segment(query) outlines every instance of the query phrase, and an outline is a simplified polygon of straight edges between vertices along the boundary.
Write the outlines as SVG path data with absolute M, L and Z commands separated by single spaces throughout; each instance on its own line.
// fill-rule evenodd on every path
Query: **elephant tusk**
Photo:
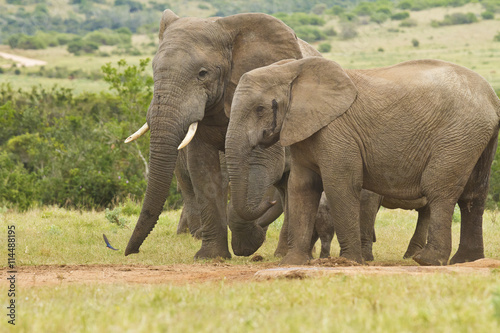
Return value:
M 181 143 L 178 147 L 178 150 L 182 149 L 188 145 L 190 143 L 194 136 L 196 132 L 198 124 L 198 122 L 195 122 L 190 125 L 187 133 L 185 137 Z
M 135 140 L 141 136 L 149 130 L 149 127 L 147 123 L 145 123 L 140 129 L 133 134 L 128 137 L 124 142 L 127 143 L 131 142 Z

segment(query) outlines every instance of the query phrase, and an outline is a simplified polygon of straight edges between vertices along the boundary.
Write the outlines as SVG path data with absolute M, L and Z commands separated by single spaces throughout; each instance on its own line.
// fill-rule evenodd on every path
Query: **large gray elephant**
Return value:
M 419 219 L 428 231 L 426 246 L 413 257 L 421 265 L 447 265 L 451 250 L 451 223 L 454 206 L 458 202 L 462 213 L 460 246 L 450 263 L 470 261 L 484 257 L 482 220 L 492 160 L 496 149 L 500 115 L 500 101 L 489 84 L 479 75 L 458 65 L 436 60 L 409 61 L 391 67 L 367 70 L 344 70 L 337 63 L 320 58 L 285 61 L 249 72 L 242 77 L 234 96 L 231 118 L 226 139 L 226 156 L 231 183 L 237 185 L 231 195 L 237 212 L 243 217 L 251 216 L 265 207 L 265 203 L 246 200 L 245 191 L 237 191 L 253 171 L 252 155 L 255 150 L 268 149 L 272 155 L 276 142 L 291 148 L 292 164 L 288 185 L 289 249 L 282 264 L 301 264 L 307 261 L 314 219 L 322 190 L 326 192 L 343 257 L 362 262 L 360 231 L 360 196 L 362 187 L 390 198 L 405 200 L 423 200 L 425 206 L 419 209 Z M 246 192 L 259 192 L 265 184 L 252 182 Z
M 279 20 L 264 14 L 242 14 L 221 18 L 200 19 L 196 18 L 180 18 L 167 9 L 161 18 L 159 35 L 160 41 L 158 50 L 153 60 L 154 84 L 154 96 L 147 113 L 147 124 L 132 137 L 137 137 L 149 129 L 151 133 L 150 142 L 150 168 L 148 184 L 142 209 L 138 221 L 125 251 L 125 255 L 137 253 L 144 240 L 155 226 L 167 196 L 178 155 L 178 149 L 185 147 L 185 163 L 199 214 L 202 242 L 201 249 L 196 253 L 195 258 L 231 257 L 227 245 L 226 188 L 220 167 L 219 152 L 224 150 L 226 133 L 233 94 L 241 75 L 250 70 L 287 58 L 299 59 L 308 54 L 318 54 L 316 50 L 296 37 L 293 31 Z M 255 222 L 233 230 L 233 236 L 243 232 L 239 246 L 244 249 L 247 242 L 253 247 L 265 240 L 265 230 Z M 262 172 L 259 177 L 266 179 L 275 179 L 280 177 Z M 273 203 L 269 202 L 264 204 L 263 215 Z

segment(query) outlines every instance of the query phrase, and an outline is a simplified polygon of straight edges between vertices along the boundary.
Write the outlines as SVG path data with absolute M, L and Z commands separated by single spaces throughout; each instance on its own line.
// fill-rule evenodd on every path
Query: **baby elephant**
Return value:
M 460 246 L 451 263 L 470 261 L 484 257 L 482 233 L 482 219 L 487 193 L 490 169 L 496 148 L 500 117 L 500 101 L 489 84 L 479 75 L 461 66 L 437 60 L 421 60 L 405 62 L 391 67 L 363 70 L 344 70 L 337 63 L 318 57 L 297 60 L 287 60 L 251 71 L 241 77 L 235 93 L 226 140 L 226 157 L 229 163 L 248 163 L 250 169 L 258 163 L 245 157 L 257 147 L 270 147 L 279 140 L 282 146 L 291 146 L 291 170 L 288 186 L 287 212 L 289 216 L 289 249 L 282 264 L 302 264 L 307 261 L 315 217 L 322 190 L 326 193 L 343 257 L 362 263 L 360 232 L 360 192 L 364 188 L 390 198 L 405 200 L 425 199 L 426 206 L 419 210 L 419 221 L 428 226 L 427 245 L 412 258 L 421 265 L 446 265 L 451 252 L 451 224 L 454 207 L 458 201 L 462 213 Z M 261 207 L 266 204 L 253 201 L 234 208 L 238 213 Z M 230 180 L 249 176 L 231 169 Z

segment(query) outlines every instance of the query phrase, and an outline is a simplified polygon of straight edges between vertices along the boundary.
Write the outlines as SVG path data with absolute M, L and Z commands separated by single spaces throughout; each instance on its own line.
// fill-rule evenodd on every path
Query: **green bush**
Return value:
M 410 13 L 406 11 L 401 11 L 403 12 L 394 13 L 396 14 L 391 15 L 391 20 L 403 20 L 409 18 L 410 14 Z
M 345 8 L 338 5 L 335 5 L 328 9 L 323 13 L 325 14 L 339 16 L 345 12 L 346 10 Z
M 9 45 L 13 48 L 24 49 L 45 49 L 49 46 L 48 45 L 46 41 L 36 36 L 30 36 L 22 34 L 20 35 L 12 36 L 8 41 Z
M 415 19 L 407 18 L 409 19 L 402 20 L 400 24 L 398 25 L 401 27 L 414 27 L 418 25 L 418 23 Z
M 325 22 L 322 18 L 316 15 L 312 14 L 300 13 L 285 14 L 287 13 L 276 13 L 274 16 L 282 21 L 293 29 L 295 29 L 305 25 L 324 26 Z
M 322 53 L 327 53 L 331 51 L 331 47 L 332 48 L 330 43 L 320 43 L 318 47 L 318 51 Z
M 295 32 L 299 38 L 300 38 L 307 42 L 313 42 L 322 40 L 326 39 L 326 37 L 325 33 L 318 29 L 319 28 L 308 26 L 299 26 L 299 27 L 295 29 Z
M 325 35 L 332 37 L 337 35 L 337 34 L 336 30 L 332 27 L 329 27 L 325 29 L 322 31 L 326 34 Z
M 482 12 L 481 15 L 484 20 L 493 20 L 495 15 L 493 12 L 489 11 L 484 11 L 486 12 Z
M 370 21 L 378 24 L 382 24 L 383 23 L 389 19 L 389 15 L 385 13 L 381 12 L 377 12 L 370 15 Z
M 343 22 L 341 26 L 340 38 L 344 40 L 351 39 L 357 36 L 358 34 L 356 30 L 356 26 L 353 23 L 349 22 Z
M 0 185 L 0 206 L 15 207 L 23 209 L 39 205 L 55 205 L 82 208 L 100 208 L 111 207 L 125 200 L 141 201 L 146 187 L 146 164 L 148 160 L 149 140 L 140 140 L 128 146 L 122 141 L 145 122 L 145 111 L 152 98 L 152 78 L 144 73 L 150 62 L 148 58 L 135 66 L 130 66 L 124 61 L 120 61 L 117 67 L 107 64 L 103 69 L 106 81 L 110 84 L 110 93 L 74 95 L 71 90 L 57 87 L 50 89 L 35 86 L 31 89 L 15 91 L 8 85 L 0 84 Z M 170 189 L 171 195 L 164 207 L 178 207 L 182 202 L 174 180 Z
M 494 36 L 493 41 L 495 41 L 500 42 L 500 32 L 496 32 L 498 33 Z
M 454 13 L 450 15 L 445 16 L 443 21 L 438 21 L 434 20 L 430 23 L 434 27 L 453 25 L 468 24 L 474 23 L 478 21 L 477 17 L 474 13 L 468 12 L 470 13 Z
M 69 53 L 72 53 L 76 55 L 79 55 L 83 53 L 92 53 L 99 49 L 99 45 L 96 43 L 92 41 L 81 39 L 76 39 L 69 43 L 67 49 Z
M 417 39 L 413 38 L 412 41 L 413 48 L 414 47 L 419 47 L 419 41 Z

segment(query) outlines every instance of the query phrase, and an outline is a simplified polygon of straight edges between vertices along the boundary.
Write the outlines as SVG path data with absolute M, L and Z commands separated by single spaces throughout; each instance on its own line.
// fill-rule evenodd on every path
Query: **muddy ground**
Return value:
M 27 266 L 17 267 L 16 279 L 19 286 L 42 286 L 61 285 L 77 283 L 120 283 L 143 284 L 181 284 L 223 280 L 228 283 L 271 279 L 278 278 L 301 278 L 329 274 L 360 275 L 358 274 L 373 275 L 401 274 L 414 275 L 437 273 L 448 274 L 479 274 L 484 275 L 491 274 L 492 270 L 500 267 L 500 260 L 488 259 L 483 259 L 470 263 L 440 267 L 436 266 L 423 267 L 418 265 L 412 266 L 389 266 L 377 262 L 362 266 L 340 258 L 330 258 L 328 259 L 318 259 L 306 266 L 284 267 L 279 266 L 275 263 L 257 263 L 250 265 L 235 265 L 225 262 L 216 261 L 209 263 L 181 264 L 162 266 L 118 265 L 69 265 Z M 6 276 L 9 272 L 4 266 L 0 271 L 2 276 Z M 0 285 L 7 283 L 6 279 L 1 279 Z

